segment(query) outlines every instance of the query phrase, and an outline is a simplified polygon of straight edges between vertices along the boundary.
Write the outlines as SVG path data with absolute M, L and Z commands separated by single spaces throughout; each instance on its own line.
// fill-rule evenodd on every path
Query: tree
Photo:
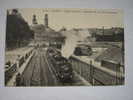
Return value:
M 6 35 L 6 46 L 7 48 L 14 47 L 20 47 L 20 46 L 23 42 L 24 41 L 28 41 L 32 38 L 33 38 L 34 33 L 32 32 L 34 31 L 31 31 L 29 26 L 28 24 L 23 18 L 19 12 L 15 9 L 14 9 L 11 14 L 7 14 L 7 20 Z

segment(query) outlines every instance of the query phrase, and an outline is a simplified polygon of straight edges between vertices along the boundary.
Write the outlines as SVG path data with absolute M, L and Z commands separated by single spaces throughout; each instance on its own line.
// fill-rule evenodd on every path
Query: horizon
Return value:
M 57 31 L 63 28 L 64 27 L 68 30 L 76 28 L 76 29 L 83 28 L 81 29 L 96 28 L 102 28 L 104 26 L 105 29 L 115 27 L 119 27 L 124 28 L 123 17 L 123 11 L 118 9 L 86 9 L 70 8 L 72 9 L 64 8 L 25 8 L 21 9 L 18 9 L 22 16 L 29 25 L 32 25 L 32 18 L 35 13 L 37 20 L 38 24 L 43 24 L 44 26 L 44 15 L 47 14 L 48 14 L 48 17 L 49 27 Z M 11 10 L 13 9 L 8 9 Z

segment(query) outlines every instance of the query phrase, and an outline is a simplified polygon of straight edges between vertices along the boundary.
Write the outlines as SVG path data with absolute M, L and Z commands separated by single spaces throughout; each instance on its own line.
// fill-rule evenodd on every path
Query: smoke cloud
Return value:
M 62 48 L 61 52 L 62 56 L 68 59 L 73 53 L 75 49 L 75 48 L 77 45 L 78 41 L 83 41 L 86 37 L 90 36 L 89 31 L 87 29 L 81 30 L 77 30 L 71 29 L 73 30 L 63 31 L 62 33 L 66 38 L 65 43 Z

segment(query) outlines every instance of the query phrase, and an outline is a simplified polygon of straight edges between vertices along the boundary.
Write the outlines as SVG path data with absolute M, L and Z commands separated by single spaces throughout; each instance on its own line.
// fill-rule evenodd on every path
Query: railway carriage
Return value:
M 68 59 L 67 59 L 60 55 L 62 54 L 60 52 L 53 49 L 49 49 L 48 51 L 49 55 L 48 53 L 49 57 L 49 59 L 52 64 L 53 70 L 55 71 L 55 75 L 63 82 L 66 82 L 71 80 L 73 76 L 73 71 L 72 66 Z

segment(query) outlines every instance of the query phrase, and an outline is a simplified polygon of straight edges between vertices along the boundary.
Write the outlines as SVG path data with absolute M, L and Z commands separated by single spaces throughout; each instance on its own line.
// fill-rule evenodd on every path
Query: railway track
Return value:
M 74 73 L 73 72 L 73 77 L 70 81 L 65 83 L 61 81 L 57 75 L 56 76 L 56 72 L 53 66 L 53 65 L 50 60 L 47 53 L 46 54 L 46 50 L 42 49 L 37 49 L 35 52 L 35 53 L 33 57 L 24 72 L 22 76 L 22 79 L 24 83 L 23 87 L 24 86 L 77 86 L 81 85 L 83 86 L 84 84 L 82 80 Z
M 30 81 L 30 86 L 58 86 L 59 84 L 59 82 L 55 76 L 54 72 L 53 74 L 53 70 L 52 68 L 47 60 L 45 52 L 43 50 L 39 50 L 38 53 L 39 54 L 35 57 L 35 61 L 33 61 L 37 63 L 34 63 L 34 65 L 32 71 L 32 75 Z
M 41 85 L 40 80 L 41 80 L 40 77 L 40 73 L 39 75 L 40 71 L 40 66 L 38 66 L 39 64 L 40 59 L 38 58 L 36 58 L 36 62 L 38 63 L 35 63 L 32 71 L 32 77 L 31 75 L 30 85 L 33 86 L 40 86 Z M 38 56 L 40 56 L 39 54 Z M 37 66 L 39 67 L 36 67 Z

